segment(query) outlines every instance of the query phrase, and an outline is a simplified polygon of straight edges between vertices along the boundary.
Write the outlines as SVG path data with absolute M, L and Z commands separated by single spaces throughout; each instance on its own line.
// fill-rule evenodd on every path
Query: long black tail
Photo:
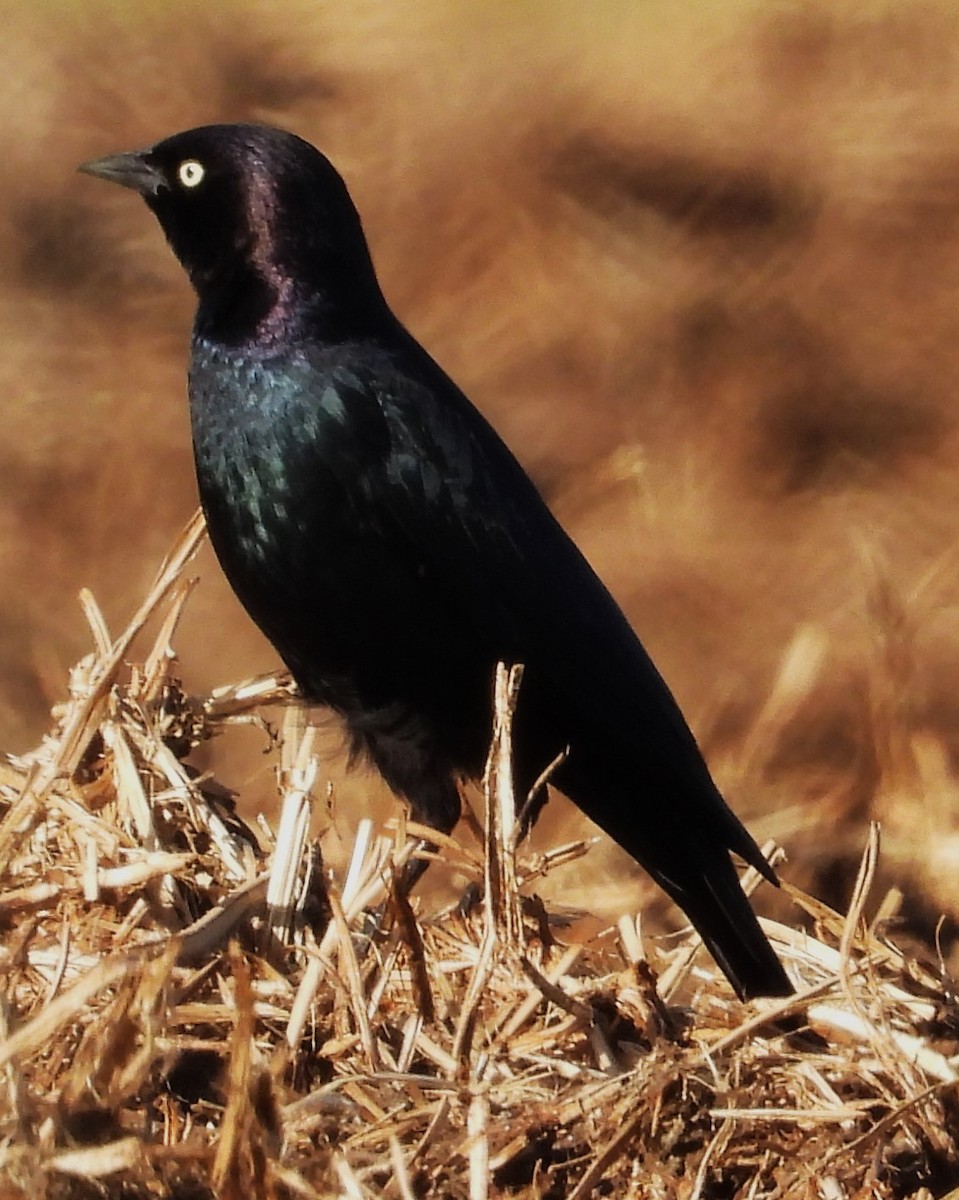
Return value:
M 793 995 L 794 988 L 763 932 L 741 886 L 731 860 L 724 853 L 711 863 L 707 872 L 686 878 L 683 883 L 656 874 L 657 881 L 687 915 L 708 949 L 741 999 Z

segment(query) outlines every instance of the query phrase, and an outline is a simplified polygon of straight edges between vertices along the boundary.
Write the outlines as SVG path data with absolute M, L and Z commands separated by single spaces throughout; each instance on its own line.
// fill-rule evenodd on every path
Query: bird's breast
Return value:
M 331 375 L 208 355 L 193 365 L 190 383 L 194 445 L 199 489 L 214 549 L 238 597 L 286 661 L 306 695 L 345 710 L 356 701 L 373 706 L 400 701 L 422 706 L 425 695 L 449 696 L 454 678 L 480 677 L 485 693 L 489 650 L 465 624 L 428 561 L 432 531 L 425 523 L 411 537 L 397 511 L 408 502 L 407 477 L 398 469 L 377 395 L 352 391 Z M 416 509 L 428 523 L 428 506 Z

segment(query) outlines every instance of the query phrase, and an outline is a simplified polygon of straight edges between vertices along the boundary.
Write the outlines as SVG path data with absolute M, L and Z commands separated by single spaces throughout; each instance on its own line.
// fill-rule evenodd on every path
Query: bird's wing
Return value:
M 408 421 L 398 420 L 391 463 L 399 502 L 392 510 L 391 518 L 414 534 L 429 524 L 437 535 L 427 543 L 459 609 L 480 629 L 494 625 L 505 653 L 512 653 L 549 676 L 554 687 L 622 723 L 622 732 L 637 736 L 637 722 L 652 710 L 660 713 L 659 737 L 673 741 L 677 751 L 688 748 L 692 736 L 671 695 L 616 602 L 573 541 L 561 527 L 516 459 L 488 424 L 460 394 L 447 390 L 436 404 L 436 387 L 418 403 L 419 426 L 412 430 Z
M 438 367 L 420 365 L 417 373 L 388 371 L 340 374 L 336 387 L 344 411 L 365 408 L 367 423 L 374 398 L 383 422 L 377 421 L 377 454 L 344 455 L 345 487 L 358 505 L 364 496 L 376 497 L 366 519 L 384 545 L 403 546 L 410 562 L 416 563 L 432 604 L 439 598 L 501 658 L 521 662 L 569 709 L 576 728 L 591 726 L 593 742 L 645 766 L 649 782 L 669 781 L 682 800 L 676 819 L 695 822 L 757 866 L 757 847 L 719 796 L 679 707 L 616 603 L 499 437 Z

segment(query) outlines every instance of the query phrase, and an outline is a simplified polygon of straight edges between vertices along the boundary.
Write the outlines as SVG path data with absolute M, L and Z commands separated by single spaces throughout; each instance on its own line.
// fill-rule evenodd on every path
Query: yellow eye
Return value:
M 195 160 L 186 160 L 179 165 L 177 172 L 178 179 L 183 186 L 187 188 L 194 188 L 203 180 L 205 172 L 204 168 L 201 163 Z

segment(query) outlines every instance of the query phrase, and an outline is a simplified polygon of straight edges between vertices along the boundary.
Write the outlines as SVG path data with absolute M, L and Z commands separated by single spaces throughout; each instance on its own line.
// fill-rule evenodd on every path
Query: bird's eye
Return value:
M 177 175 L 179 180 L 182 185 L 187 188 L 195 188 L 204 178 L 205 170 L 201 163 L 195 160 L 186 160 L 178 166 Z

